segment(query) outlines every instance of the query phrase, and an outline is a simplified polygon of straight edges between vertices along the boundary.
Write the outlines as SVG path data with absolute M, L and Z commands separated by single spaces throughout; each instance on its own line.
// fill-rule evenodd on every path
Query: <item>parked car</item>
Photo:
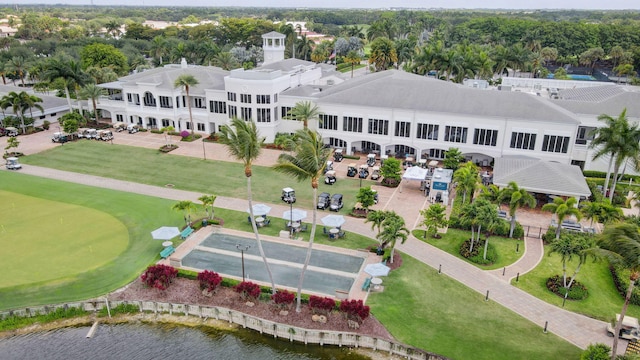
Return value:
M 337 181 L 336 178 L 336 172 L 332 170 L 326 172 L 325 181 L 324 179 L 325 184 L 332 185 Z
M 371 180 L 378 180 L 380 177 L 380 168 L 378 166 L 374 166 L 372 169 Z
M 343 195 L 341 194 L 334 194 L 331 198 L 330 206 L 330 210 L 333 211 L 339 211 L 343 206 Z
M 636 341 L 640 340 L 640 325 L 637 318 L 632 317 L 628 316 L 624 316 L 622 323 L 621 329 L 619 335 L 620 338 L 632 341 Z M 613 337 L 615 332 L 615 323 L 608 323 L 607 326 L 607 335 Z M 620 320 L 620 314 L 616 314 L 616 319 Z
M 64 143 L 68 141 L 69 140 L 67 135 L 61 132 L 55 132 L 51 138 L 52 142 L 57 143 Z
M 296 201 L 295 190 L 291 188 L 287 187 L 282 189 L 282 193 L 281 197 L 282 201 L 286 202 L 287 203 L 295 203 Z
M 334 161 L 339 162 L 341 162 L 343 159 L 343 149 L 335 149 L 333 155 Z
M 18 129 L 14 127 L 6 127 L 5 130 L 5 134 L 10 137 L 14 137 L 18 136 Z
M 99 130 L 97 133 L 97 138 L 98 140 L 109 141 L 113 139 L 113 135 L 111 130 Z
M 139 126 L 135 124 L 131 124 L 127 125 L 127 131 L 131 134 L 137 133 L 139 130 Z
M 318 199 L 317 208 L 323 210 L 329 208 L 330 204 L 330 198 L 331 200 L 330 194 L 326 192 L 322 192 L 318 197 Z
M 366 164 L 362 164 L 361 166 L 360 164 L 359 178 L 364 179 L 366 179 L 369 175 L 368 167 Z
M 374 166 L 376 163 L 376 155 L 372 153 L 367 155 L 367 165 L 370 167 Z
M 16 157 L 8 157 L 6 160 L 6 168 L 9 170 L 17 170 L 22 168 L 21 164 L 19 163 L 19 159 Z
M 357 173 L 356 164 L 354 163 L 352 163 L 348 165 L 347 174 L 348 177 L 355 177 Z

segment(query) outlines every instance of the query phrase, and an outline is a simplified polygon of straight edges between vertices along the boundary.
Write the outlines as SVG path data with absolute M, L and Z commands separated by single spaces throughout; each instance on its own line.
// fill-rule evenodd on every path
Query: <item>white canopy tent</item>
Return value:
M 422 182 L 422 181 L 426 180 L 426 178 L 428 173 L 428 169 L 425 169 L 418 166 L 411 166 L 413 167 L 408 167 L 402 177 L 403 180 L 411 180 L 418 181 Z M 400 191 L 402 191 L 403 186 L 401 183 L 401 186 Z

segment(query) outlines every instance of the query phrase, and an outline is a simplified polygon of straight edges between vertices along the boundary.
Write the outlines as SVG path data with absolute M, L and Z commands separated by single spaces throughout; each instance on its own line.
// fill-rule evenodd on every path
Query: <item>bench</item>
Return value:
M 169 247 L 164 248 L 160 253 L 161 258 L 164 259 L 165 259 L 175 252 L 176 249 L 172 246 L 167 246 Z
M 370 287 L 371 283 L 371 278 L 366 278 L 366 279 L 363 284 L 362 289 L 363 291 L 367 291 Z
M 189 226 L 183 230 L 180 235 L 181 240 L 182 239 L 185 239 L 191 234 L 194 232 L 194 229 Z

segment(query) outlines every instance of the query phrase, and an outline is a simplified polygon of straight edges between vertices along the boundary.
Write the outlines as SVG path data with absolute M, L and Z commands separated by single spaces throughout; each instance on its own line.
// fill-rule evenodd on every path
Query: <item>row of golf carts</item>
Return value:
M 115 123 L 117 124 L 114 124 L 114 130 L 117 132 L 121 132 L 126 130 L 128 133 L 133 134 L 139 132 L 139 126 L 135 124 L 134 124 Z
M 318 201 L 317 208 L 323 210 L 328 209 L 332 211 L 339 211 L 343 206 L 343 194 L 334 194 L 332 197 L 328 192 L 323 192 L 318 196 Z M 296 202 L 295 190 L 289 187 L 285 187 L 282 190 L 281 200 L 289 204 L 292 204 Z
M 8 127 L 4 128 L 0 127 L 0 136 L 16 137 L 19 133 L 18 129 L 14 127 Z
M 368 167 L 368 165 L 364 164 L 360 165 L 357 169 L 355 163 L 348 164 L 347 173 L 347 177 L 355 177 L 357 174 L 359 178 L 363 179 L 367 179 L 371 174 L 371 180 L 378 180 L 380 177 L 380 168 L 377 166 L 373 166 L 370 174 Z

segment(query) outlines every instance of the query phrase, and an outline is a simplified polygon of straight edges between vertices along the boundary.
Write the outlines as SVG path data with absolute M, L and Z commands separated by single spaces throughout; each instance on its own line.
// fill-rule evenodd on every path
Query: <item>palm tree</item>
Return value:
M 213 64 L 218 67 L 222 68 L 224 70 L 230 70 L 233 68 L 237 67 L 238 65 L 237 61 L 230 52 L 219 52 L 213 59 Z
M 186 224 L 190 225 L 191 223 L 191 212 L 195 210 L 195 205 L 192 201 L 188 200 L 184 200 L 178 202 L 172 206 L 172 209 L 178 211 L 183 211 L 185 212 L 184 219 Z
M 378 210 L 376 211 L 372 211 L 367 214 L 367 219 L 366 217 L 365 223 L 371 223 L 371 229 L 373 230 L 377 228 L 377 234 L 380 234 L 382 226 L 382 223 L 385 219 L 387 215 L 387 212 L 382 210 Z
M 586 262 L 588 255 L 592 255 L 595 262 L 597 258 L 596 245 L 593 237 L 589 236 L 563 234 L 560 238 L 551 242 L 550 247 L 549 256 L 554 253 L 558 253 L 561 257 L 563 273 L 563 287 L 565 288 L 565 292 L 568 292 L 572 285 L 582 265 Z M 578 257 L 578 263 L 576 267 L 569 283 L 567 283 L 567 262 L 571 262 L 574 257 Z
M 485 200 L 479 200 L 473 203 L 477 206 L 477 221 L 479 225 L 483 225 L 486 233 L 486 238 L 484 248 L 483 258 L 486 260 L 488 250 L 489 238 L 492 234 L 495 227 L 498 223 L 500 221 L 496 210 L 494 205 Z M 478 233 L 478 241 L 480 240 L 481 228 L 479 226 Z
M 374 40 L 370 43 L 371 51 L 369 58 L 369 64 L 373 64 L 376 71 L 386 70 L 398 61 L 397 55 L 394 43 L 389 39 L 385 37 L 379 37 Z
M 45 71 L 43 74 L 43 78 L 51 82 L 59 79 L 62 81 L 70 112 L 73 112 L 69 88 L 76 89 L 76 88 L 84 85 L 90 81 L 90 77 L 83 71 L 80 63 L 73 60 L 66 61 L 60 58 L 49 60 Z
M 360 64 L 361 60 L 361 56 L 360 55 L 357 51 L 351 49 L 343 59 L 344 62 L 351 65 L 351 76 L 353 79 L 353 75 L 354 67 L 355 65 Z
M 14 73 L 18 75 L 21 81 L 22 87 L 25 88 L 24 76 L 25 78 L 26 69 L 28 66 L 27 62 L 24 57 L 20 56 L 13 56 L 5 65 L 5 71 Z
M 96 120 L 98 120 L 97 105 L 97 100 L 106 93 L 106 90 L 100 87 L 95 84 L 89 84 L 82 88 L 79 93 L 80 97 L 84 99 L 90 99 L 92 102 L 93 113 Z
M 509 237 L 512 238 L 516 223 L 516 213 L 519 208 L 524 207 L 534 208 L 536 205 L 536 198 L 524 189 L 518 187 L 518 186 L 515 182 L 511 181 L 506 188 L 501 191 L 500 197 L 500 201 L 509 204 L 509 214 L 511 218 Z
M 121 33 L 120 28 L 121 24 L 118 20 L 114 19 L 111 20 L 105 24 L 105 30 L 106 28 L 108 34 L 115 38 L 116 37 Z
M 199 82 L 193 75 L 189 74 L 183 74 L 177 77 L 174 83 L 174 88 L 181 88 L 185 91 L 187 99 L 187 104 L 189 115 L 190 122 L 191 134 L 194 134 L 194 126 L 192 114 L 192 110 L 190 94 L 190 88 L 199 84 Z
M 244 165 L 244 173 L 247 180 L 247 192 L 249 209 L 253 231 L 256 238 L 258 248 L 270 280 L 272 288 L 272 294 L 276 292 L 273 276 L 265 255 L 254 218 L 252 203 L 251 176 L 252 178 L 252 162 L 259 157 L 264 142 L 264 138 L 259 136 L 256 124 L 252 121 L 244 121 L 237 118 L 233 118 L 230 125 L 225 125 L 221 127 L 219 134 L 219 142 L 225 145 L 230 155 L 236 159 L 242 161 Z
M 580 209 L 585 218 L 590 219 L 591 221 L 590 227 L 594 227 L 593 226 L 594 221 L 600 223 L 607 224 L 620 219 L 623 217 L 622 210 L 619 208 L 611 204 L 608 200 L 606 200 L 599 202 L 585 202 L 581 204 Z
M 492 203 L 496 204 L 500 204 L 501 203 L 500 196 L 501 191 L 499 187 L 497 185 L 493 184 L 489 184 L 488 186 L 481 186 L 481 189 L 478 198 L 487 200 Z
M 159 64 L 162 65 L 163 63 L 163 58 L 168 52 L 167 43 L 166 39 L 162 36 L 156 36 L 151 40 L 150 45 L 149 54 L 150 56 L 159 60 Z
M 405 225 L 405 220 L 395 212 L 391 211 L 387 215 L 385 219 L 382 223 L 382 231 L 376 236 L 382 243 L 382 249 L 388 245 L 391 245 L 390 263 L 393 263 L 394 251 L 398 239 L 400 239 L 402 244 L 406 241 L 410 232 Z
M 425 235 L 430 233 L 433 238 L 440 238 L 440 236 L 437 232 L 439 228 L 447 227 L 448 221 L 446 218 L 446 207 L 440 204 L 433 204 L 426 209 L 420 210 L 420 214 L 423 218 L 422 224 L 426 229 Z
M 18 92 L 11 91 L 0 100 L 0 107 L 3 111 L 10 107 L 12 108 L 14 115 L 20 119 L 21 127 L 24 134 L 26 131 L 26 126 L 24 114 L 27 110 L 31 112 L 34 107 L 42 111 L 44 111 L 43 107 L 39 104 L 43 100 L 35 95 L 31 95 L 24 91 Z
M 277 171 L 288 175 L 300 181 L 311 180 L 311 186 L 313 190 L 313 210 L 312 225 L 308 248 L 307 252 L 298 283 L 297 292 L 297 297 L 296 312 L 301 312 L 301 295 L 304 276 L 310 260 L 315 237 L 317 216 L 317 197 L 318 179 L 323 176 L 327 161 L 331 153 L 331 149 L 325 147 L 322 137 L 318 132 L 304 128 L 296 132 L 296 142 L 294 150 L 295 155 L 284 153 L 279 156 L 278 161 L 274 168 Z
M 618 338 L 617 334 L 620 333 L 622 322 L 626 313 L 635 283 L 640 277 L 640 235 L 637 224 L 622 223 L 606 227 L 598 240 L 601 249 L 604 249 L 608 255 L 618 260 L 622 266 L 630 271 L 629 279 L 630 281 L 626 294 L 623 306 L 618 319 L 616 319 L 616 323 L 612 348 L 612 360 L 616 357 Z
M 467 162 L 461 167 L 455 171 L 453 178 L 457 185 L 457 191 L 463 191 L 463 205 L 466 201 L 467 192 L 469 194 L 470 202 L 472 201 L 477 185 L 480 181 L 480 177 L 477 166 L 471 162 Z
M 579 221 L 582 217 L 582 214 L 579 209 L 575 206 L 577 202 L 576 198 L 570 196 L 566 201 L 560 197 L 556 197 L 553 202 L 543 205 L 542 210 L 550 212 L 556 215 L 557 218 L 556 239 L 560 238 L 561 227 L 563 220 L 568 216 L 574 215 Z
M 319 115 L 319 109 L 316 105 L 309 101 L 303 101 L 297 103 L 289 112 L 287 118 L 293 120 L 302 121 L 304 129 L 308 129 L 308 121 L 317 119 Z
M 209 215 L 209 220 L 213 219 L 214 212 L 214 208 L 213 206 L 217 197 L 217 195 L 203 195 L 198 198 L 198 200 L 202 202 L 203 206 L 206 209 L 209 205 L 211 208 L 210 213 L 207 208 L 207 212 Z

